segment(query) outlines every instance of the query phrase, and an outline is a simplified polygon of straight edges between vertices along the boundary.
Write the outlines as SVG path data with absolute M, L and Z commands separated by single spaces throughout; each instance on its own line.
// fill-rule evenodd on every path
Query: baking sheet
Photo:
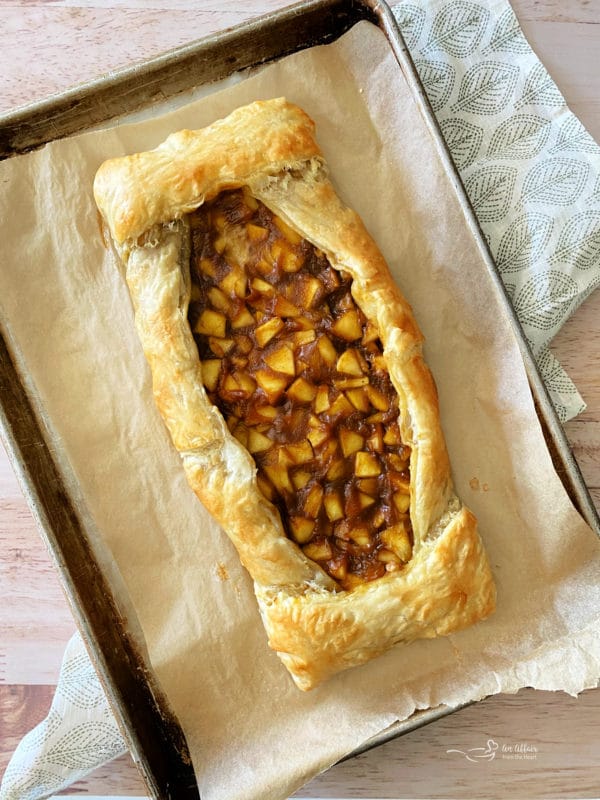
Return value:
M 427 129 L 381 33 L 363 23 L 336 44 L 295 55 L 238 85 L 160 120 L 52 144 L 41 152 L 0 165 L 0 207 L 12 259 L 0 277 L 4 317 L 14 348 L 36 387 L 57 448 L 71 463 L 73 491 L 87 509 L 97 534 L 97 552 L 104 563 L 108 552 L 123 604 L 134 607 L 153 667 L 185 731 L 204 798 L 284 797 L 297 785 L 400 717 L 443 702 L 453 705 L 526 685 L 578 691 L 594 684 L 598 673 L 599 552 L 595 537 L 572 508 L 553 469 L 541 435 L 516 342 Z M 249 582 L 228 542 L 190 494 L 151 399 L 149 376 L 135 337 L 127 291 L 100 241 L 90 188 L 96 166 L 108 156 L 154 146 L 175 128 L 205 125 L 243 102 L 281 94 L 303 106 L 317 122 L 318 136 L 342 196 L 359 211 L 384 252 L 428 339 L 426 353 L 438 384 L 443 418 L 459 492 L 477 513 L 499 586 L 499 610 L 492 620 L 448 639 L 403 646 L 307 695 L 297 692 L 274 654 L 268 651 Z

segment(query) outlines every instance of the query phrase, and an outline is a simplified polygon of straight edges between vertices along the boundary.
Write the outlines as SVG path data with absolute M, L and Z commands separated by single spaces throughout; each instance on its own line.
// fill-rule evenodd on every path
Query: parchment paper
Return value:
M 363 741 L 416 708 L 459 703 L 526 686 L 577 692 L 594 685 L 600 673 L 600 548 L 597 539 L 572 508 L 553 469 L 538 424 L 517 345 L 422 118 L 381 33 L 364 22 L 335 44 L 295 55 L 218 94 L 151 121 L 81 136 L 0 164 L 0 194 L 4 263 L 0 276 L 0 295 L 5 328 L 51 429 L 58 454 L 67 459 L 81 507 L 96 532 L 98 553 L 107 554 L 122 604 L 133 607 L 155 673 L 185 731 L 204 800 L 282 798 Z M 266 642 L 249 580 L 228 540 L 189 491 L 178 459 L 153 403 L 149 373 L 134 330 L 130 302 L 122 278 L 101 241 L 91 189 L 94 172 L 105 158 L 154 146 L 179 127 L 202 127 L 243 103 L 280 94 L 299 104 L 316 120 L 319 139 L 342 197 L 360 213 L 386 256 L 427 337 L 426 354 L 438 385 L 443 419 L 458 491 L 477 514 L 498 585 L 498 611 L 490 620 L 451 637 L 399 647 L 365 666 L 342 674 L 310 693 L 299 692 Z

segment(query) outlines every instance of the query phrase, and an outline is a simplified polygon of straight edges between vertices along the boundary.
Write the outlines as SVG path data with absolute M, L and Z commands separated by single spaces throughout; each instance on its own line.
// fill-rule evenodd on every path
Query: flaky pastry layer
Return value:
M 361 664 L 399 642 L 447 634 L 487 617 L 495 607 L 495 586 L 473 515 L 462 504 L 453 490 L 449 461 L 440 424 L 436 388 L 422 355 L 422 337 L 409 306 L 394 283 L 383 257 L 358 216 L 341 202 L 328 177 L 324 160 L 315 140 L 313 122 L 301 109 L 281 99 L 255 102 L 202 130 L 176 132 L 155 150 L 105 162 L 97 172 L 94 194 L 124 268 L 135 311 L 136 327 L 152 373 L 155 400 L 181 458 L 190 487 L 228 534 L 251 576 L 270 646 L 277 652 L 300 689 L 310 689 L 339 670 Z M 190 233 L 187 215 L 223 190 L 244 186 L 297 233 L 325 253 L 333 268 L 351 273 L 353 298 L 368 320 L 377 326 L 392 383 L 398 395 L 401 438 L 412 448 L 410 513 L 414 537 L 412 558 L 404 568 L 345 592 L 285 534 L 277 509 L 259 492 L 253 458 L 230 433 L 219 411 L 211 404 L 204 389 L 198 352 L 188 321 L 190 293 Z

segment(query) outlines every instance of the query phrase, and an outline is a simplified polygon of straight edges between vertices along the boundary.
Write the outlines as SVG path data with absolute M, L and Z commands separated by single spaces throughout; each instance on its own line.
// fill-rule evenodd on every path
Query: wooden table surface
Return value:
M 600 798 L 600 688 L 575 697 L 526 689 L 514 696 L 498 695 L 334 768 L 305 787 L 299 794 L 305 797 L 413 798 L 442 797 L 528 798 Z M 289 4 L 286 0 L 151 0 L 0 0 L 0 113 L 228 26 Z M 5 454 L 0 447 L 0 775 L 20 737 L 45 716 L 52 696 L 65 644 L 74 632 L 74 623 L 53 568 Z M 600 142 L 600 0 L 513 0 L 513 6 L 529 39 L 576 114 Z M 596 292 L 574 315 L 554 341 L 552 349 L 581 390 L 589 408 L 564 427 L 596 504 L 600 508 L 600 292 Z M 132 761 L 125 756 L 69 789 L 69 794 L 135 796 L 145 793 Z M 528 745 L 536 748 L 534 758 L 475 763 L 445 751 L 481 747 L 491 738 L 501 745 Z

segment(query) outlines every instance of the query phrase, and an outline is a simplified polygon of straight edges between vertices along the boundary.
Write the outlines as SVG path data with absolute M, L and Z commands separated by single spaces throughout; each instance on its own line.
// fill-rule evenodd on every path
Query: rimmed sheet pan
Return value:
M 145 63 L 0 118 L 0 157 L 8 158 L 149 107 L 201 86 L 309 47 L 333 41 L 363 19 L 377 25 L 385 35 L 438 146 L 439 156 L 463 203 L 466 219 L 514 326 L 532 390 L 556 468 L 580 513 L 597 532 L 600 528 L 597 515 L 510 304 L 444 143 L 418 78 L 389 9 L 377 0 L 310 0 L 192 44 Z M 77 620 L 123 732 L 153 797 L 199 797 L 183 734 L 156 687 L 114 604 L 110 583 L 94 559 L 86 536 L 86 522 L 70 495 L 41 420 L 37 418 L 31 400 L 36 388 L 15 368 L 10 343 L 0 336 L 0 424 L 9 454 L 60 573 Z M 454 709 L 440 707 L 419 711 L 409 719 L 391 726 L 354 752 L 359 752 L 439 718 Z

